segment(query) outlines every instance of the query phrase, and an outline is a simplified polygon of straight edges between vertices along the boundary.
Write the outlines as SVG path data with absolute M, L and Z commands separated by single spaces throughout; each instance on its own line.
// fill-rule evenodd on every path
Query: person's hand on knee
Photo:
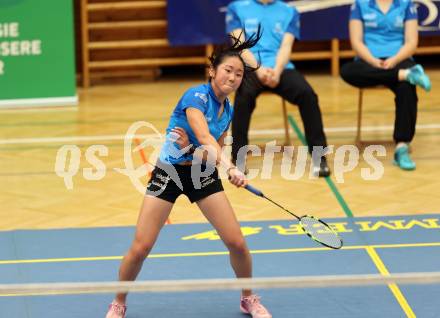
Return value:
M 383 69 L 384 69 L 384 61 L 380 59 L 376 58 L 373 58 L 370 62 L 369 60 L 369 64 L 376 68 Z
M 387 58 L 384 62 L 383 60 L 383 68 L 386 69 L 391 69 L 395 67 L 398 63 L 398 62 L 395 57 L 395 56 Z
M 256 74 L 259 80 L 262 84 L 267 86 L 272 73 L 271 70 L 271 69 L 264 67 L 260 67 L 256 72 Z
M 270 69 L 271 71 L 271 75 L 267 83 L 267 87 L 268 86 L 271 88 L 276 88 L 274 87 L 278 86 L 280 80 L 280 76 L 281 74 L 272 69 Z

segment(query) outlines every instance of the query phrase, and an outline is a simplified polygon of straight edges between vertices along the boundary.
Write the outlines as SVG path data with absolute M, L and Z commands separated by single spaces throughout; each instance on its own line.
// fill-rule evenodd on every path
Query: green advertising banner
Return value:
M 0 107 L 76 105 L 78 100 L 76 91 L 74 47 L 73 12 L 72 0 L 0 0 Z

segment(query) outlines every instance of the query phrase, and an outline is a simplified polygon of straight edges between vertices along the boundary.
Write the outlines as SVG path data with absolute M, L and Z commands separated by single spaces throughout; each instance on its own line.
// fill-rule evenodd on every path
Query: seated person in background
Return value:
M 349 26 L 351 44 L 357 55 L 355 60 L 344 65 L 341 70 L 341 76 L 348 83 L 359 88 L 371 86 L 384 85 L 395 93 L 396 114 L 393 138 L 396 144 L 394 159 L 394 164 L 405 170 L 414 170 L 416 166 L 409 155 L 409 144 L 414 137 L 416 124 L 418 98 L 416 91 L 416 84 L 427 91 L 431 90 L 431 84 L 421 65 L 415 63 L 412 58 L 418 43 L 418 31 L 417 10 L 411 0 L 356 0 L 352 7 Z
M 262 66 L 246 80 L 236 93 L 234 107 L 234 115 L 232 123 L 232 134 L 233 138 L 232 151 L 232 159 L 239 167 L 243 167 L 244 162 L 235 162 L 246 158 L 238 158 L 239 149 L 248 145 L 248 133 L 251 115 L 255 108 L 258 95 L 264 91 L 270 91 L 282 97 L 292 104 L 298 105 L 304 127 L 306 140 L 311 154 L 314 146 L 327 147 L 326 139 L 323 129 L 322 119 L 317 96 L 313 89 L 301 74 L 290 61 L 290 57 L 294 40 L 299 37 L 299 14 L 296 9 L 279 0 L 249 0 L 247 1 L 235 1 L 229 4 L 226 17 L 226 31 L 236 37 L 247 38 L 256 31 L 260 24 L 262 29 L 262 37 L 255 47 L 243 52 L 243 57 L 248 65 L 255 67 L 258 63 Z M 313 170 L 315 175 L 325 177 L 329 175 L 330 171 L 325 157 L 313 156 Z

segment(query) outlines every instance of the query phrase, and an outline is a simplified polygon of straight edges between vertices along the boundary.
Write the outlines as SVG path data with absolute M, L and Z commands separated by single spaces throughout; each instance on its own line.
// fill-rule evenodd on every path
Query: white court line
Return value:
M 43 143 L 54 143 L 90 141 L 101 141 L 124 140 L 125 137 L 126 139 L 126 135 L 99 135 L 95 136 L 80 136 L 58 137 L 29 138 L 4 139 L 0 139 L 0 145 L 22 144 Z M 146 135 L 137 135 L 129 136 L 129 138 L 157 138 L 157 134 L 150 134 Z
M 51 106 L 53 107 L 45 108 L 6 108 L 4 109 L 0 108 L 0 114 L 9 113 L 15 113 L 19 114 L 24 113 L 34 113 L 57 112 L 61 112 L 65 111 L 72 112 L 76 112 L 79 110 L 77 106 L 61 106 L 57 107 Z
M 0 145 L 28 144 L 43 143 L 55 143 L 74 142 L 97 141 L 125 140 L 126 135 L 98 135 L 96 136 L 79 136 L 57 137 L 27 138 L 4 139 L 0 139 Z M 252 130 L 249 132 L 250 136 L 280 135 L 284 134 L 284 129 L 264 129 L 262 130 Z M 350 126 L 348 127 L 341 127 L 325 128 L 326 133 L 350 132 L 354 132 L 358 129 L 354 126 Z M 388 131 L 393 129 L 393 126 L 389 125 L 390 126 L 366 126 L 362 128 L 362 131 Z M 417 130 L 440 129 L 440 124 L 421 124 L 416 127 Z M 139 135 L 128 136 L 131 138 L 150 138 L 157 139 L 157 134 L 141 134 Z
M 74 106 L 78 104 L 78 96 L 77 95 L 73 96 L 58 97 L 38 98 L 32 98 L 16 99 L 12 99 L 0 100 L 0 108 L 18 108 L 41 107 L 55 107 Z
M 268 129 L 264 130 L 250 130 L 249 133 L 250 136 L 254 136 L 269 135 L 274 134 L 279 135 L 284 134 L 284 129 Z M 347 127 L 340 127 L 326 128 L 323 130 L 327 133 L 352 132 L 357 132 L 357 126 L 349 126 Z M 389 131 L 394 129 L 394 126 L 390 125 L 385 126 L 363 126 L 361 131 Z M 440 124 L 421 124 L 416 126 L 416 130 L 440 129 Z M 292 131 L 291 127 L 289 130 Z
M 395 126 L 389 125 L 385 126 L 368 126 L 362 127 L 362 131 L 384 131 L 393 130 Z M 328 133 L 337 132 L 353 132 L 357 131 L 357 127 L 337 127 L 333 128 L 329 128 L 323 130 L 326 132 L 330 132 Z M 440 128 L 440 124 L 423 124 L 415 126 L 417 130 L 434 129 L 438 129 Z

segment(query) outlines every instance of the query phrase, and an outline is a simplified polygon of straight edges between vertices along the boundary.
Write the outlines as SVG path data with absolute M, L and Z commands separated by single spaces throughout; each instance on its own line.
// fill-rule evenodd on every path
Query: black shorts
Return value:
M 191 203 L 193 203 L 207 197 L 212 194 L 223 191 L 222 183 L 219 177 L 217 168 L 211 168 L 212 173 L 208 175 L 209 169 L 204 165 L 177 165 L 165 164 L 158 161 L 157 165 L 152 172 L 151 177 L 147 185 L 146 194 L 160 198 L 169 202 L 174 203 L 178 197 L 182 194 L 186 195 L 189 199 Z M 199 173 L 201 170 L 202 174 Z

